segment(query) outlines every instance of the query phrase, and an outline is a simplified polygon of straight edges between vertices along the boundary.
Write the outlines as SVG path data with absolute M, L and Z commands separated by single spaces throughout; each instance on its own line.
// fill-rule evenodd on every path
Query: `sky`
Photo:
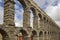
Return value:
M 48 16 L 50 16 L 60 27 L 59 23 L 60 25 L 60 17 L 59 19 L 60 15 L 60 0 L 32 0 L 36 3 L 37 3 L 38 6 L 44 11 L 45 11 Z M 23 25 L 22 26 L 23 22 L 23 11 L 24 13 L 22 5 L 18 2 L 20 1 L 14 0 L 15 2 L 15 8 L 14 6 L 15 10 L 15 21 L 14 19 L 16 26 L 22 27 Z M 4 0 L 0 0 L 0 24 L 3 24 L 3 20 L 4 10 Z M 31 11 L 30 15 L 31 14 L 30 16 L 32 16 L 30 22 L 31 20 L 31 27 L 33 23 L 32 24 L 33 20 L 33 16 Z
M 52 18 L 57 24 L 58 25 L 60 26 L 60 0 L 33 0 L 36 2 L 34 3 L 38 3 L 37 4 L 42 10 L 46 12 L 46 14 Z

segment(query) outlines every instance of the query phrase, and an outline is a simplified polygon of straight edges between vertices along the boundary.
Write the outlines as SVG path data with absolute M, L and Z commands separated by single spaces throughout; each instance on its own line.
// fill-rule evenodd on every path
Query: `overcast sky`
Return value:
M 47 15 L 49 15 L 52 19 L 56 21 L 56 23 L 59 25 L 60 24 L 60 18 L 59 17 L 60 17 L 60 0 L 34 0 L 36 4 L 37 3 L 38 6 L 47 13 Z M 16 24 L 16 26 L 22 26 L 23 23 L 23 20 L 22 20 L 23 19 L 23 13 L 24 11 L 23 11 L 23 8 L 21 4 L 17 0 L 15 0 L 15 2 L 16 4 L 15 4 L 15 24 Z M 5 13 L 3 11 L 4 4 L 3 4 L 4 3 L 3 0 L 0 0 L 0 24 L 2 24 L 3 23 L 3 14 Z M 32 15 L 32 14 L 31 14 Z M 32 17 L 33 17 L 33 16 Z M 32 18 L 31 18 L 32 19 Z M 33 22 L 33 21 L 32 22 Z

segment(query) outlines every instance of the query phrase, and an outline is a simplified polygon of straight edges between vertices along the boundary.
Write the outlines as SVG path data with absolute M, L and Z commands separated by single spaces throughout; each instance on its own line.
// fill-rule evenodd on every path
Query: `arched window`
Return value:
M 23 27 L 23 13 L 24 11 L 25 5 L 23 0 L 15 0 L 15 22 L 16 26 Z
M 0 24 L 3 24 L 3 20 L 4 8 L 4 0 L 0 0 Z

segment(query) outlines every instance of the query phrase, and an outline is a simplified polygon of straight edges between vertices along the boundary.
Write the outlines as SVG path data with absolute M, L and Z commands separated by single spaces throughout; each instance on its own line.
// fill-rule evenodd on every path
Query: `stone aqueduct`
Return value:
M 19 38 L 22 38 L 22 40 L 60 40 L 59 36 L 60 38 L 60 29 L 58 25 L 44 12 L 35 4 L 33 0 L 18 0 L 23 6 L 24 10 L 23 17 L 23 27 L 15 27 L 14 18 L 14 3 L 15 5 L 14 0 L 4 0 L 4 21 L 3 25 L 0 25 L 0 32 L 2 36 L 2 40 L 19 40 Z M 33 20 L 33 28 L 30 27 L 30 10 L 29 12 L 30 8 L 33 12 L 34 17 Z M 38 18 L 40 18 L 39 23 L 39 27 L 38 24 Z

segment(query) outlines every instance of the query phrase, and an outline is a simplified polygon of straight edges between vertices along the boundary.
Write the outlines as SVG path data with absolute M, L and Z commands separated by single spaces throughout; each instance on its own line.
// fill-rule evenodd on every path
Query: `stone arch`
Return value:
M 38 14 L 39 18 L 42 19 L 42 15 L 40 14 Z
M 31 40 L 35 40 L 37 35 L 37 31 L 35 30 L 33 30 L 31 36 Z
M 24 13 L 26 7 L 26 4 L 24 0 L 17 0 L 15 1 L 15 4 L 17 4 L 16 6 L 18 7 L 15 7 L 16 10 L 18 11 L 15 11 L 15 23 L 17 27 L 19 25 L 19 27 L 23 27 L 23 17 L 24 16 L 23 13 Z M 21 22 L 19 22 L 20 20 Z M 16 22 L 16 21 L 18 21 Z M 17 24 L 19 24 L 17 25 Z M 18 3 L 18 4 L 17 3 Z M 17 14 L 18 14 L 18 15 Z M 17 20 L 18 19 L 18 20 Z
M 30 25 L 33 29 L 33 15 L 34 17 L 33 12 L 30 8 Z
M 33 18 L 33 28 L 38 28 L 38 16 L 37 9 L 36 9 L 33 7 L 29 8 L 32 10 Z
M 33 30 L 32 32 L 32 36 L 37 36 L 37 31 Z
M 2 40 L 8 40 L 9 39 L 10 40 L 8 35 L 6 31 L 0 28 L 0 32 L 2 36 Z
M 22 29 L 20 31 L 22 39 L 23 40 L 27 40 L 27 36 L 28 34 L 26 30 Z
M 43 31 L 40 31 L 39 34 L 40 37 L 43 36 Z
M 50 32 L 48 30 L 48 35 L 50 35 Z
M 46 32 L 45 30 L 44 34 L 48 33 Z
M 24 0 L 18 0 L 22 5 L 25 9 L 26 8 L 26 4 Z
M 47 32 L 45 30 L 44 34 L 46 37 Z
M 49 22 L 47 18 L 47 24 Z
M 35 12 L 35 9 L 33 7 L 30 8 L 30 13 L 32 14 L 30 15 L 30 20 L 32 20 L 32 22 L 30 21 L 31 23 L 30 24 L 32 25 L 32 28 L 33 28 L 33 25 L 32 24 L 33 24 L 34 17 L 36 12 Z M 33 16 L 31 19 L 31 15 Z M 31 12 L 32 12 L 32 13 Z
M 42 18 L 46 21 L 46 17 Z
M 23 34 L 22 35 L 26 36 L 28 33 L 24 30 L 23 29 L 19 31 Z
M 43 40 L 43 31 L 40 31 L 39 34 L 39 40 Z
M 36 11 L 33 7 L 29 8 L 32 10 L 34 17 L 36 15 Z
M 39 13 L 38 16 L 39 17 L 38 20 L 38 27 L 39 29 L 41 24 L 42 18 L 42 14 Z

